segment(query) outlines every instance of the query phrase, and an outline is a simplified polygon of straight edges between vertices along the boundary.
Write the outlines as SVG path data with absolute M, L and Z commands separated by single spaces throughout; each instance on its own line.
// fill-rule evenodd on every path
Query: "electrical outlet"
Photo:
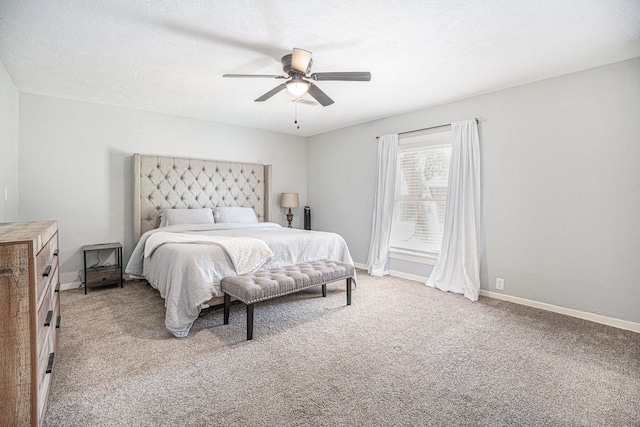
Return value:
M 500 278 L 497 278 L 496 281 L 496 289 L 499 290 L 504 290 L 504 279 Z

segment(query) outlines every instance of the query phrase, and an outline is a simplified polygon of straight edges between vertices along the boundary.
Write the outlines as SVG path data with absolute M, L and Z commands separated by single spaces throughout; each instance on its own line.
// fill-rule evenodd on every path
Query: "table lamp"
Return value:
M 280 200 L 280 207 L 288 208 L 287 219 L 289 228 L 292 228 L 293 212 L 292 214 L 291 208 L 297 208 L 299 205 L 299 198 L 298 193 L 282 193 Z

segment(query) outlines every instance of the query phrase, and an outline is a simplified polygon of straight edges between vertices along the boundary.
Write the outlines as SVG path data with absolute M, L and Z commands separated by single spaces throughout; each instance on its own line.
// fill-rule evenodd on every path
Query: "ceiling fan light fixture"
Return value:
M 305 74 L 308 72 L 310 64 L 311 64 L 312 52 L 303 49 L 295 48 L 294 47 L 291 62 L 291 67 L 295 70 L 301 73 Z
M 310 87 L 310 83 L 304 80 L 300 79 L 295 79 L 286 83 L 286 90 L 294 96 L 299 97 L 303 95 L 308 91 Z

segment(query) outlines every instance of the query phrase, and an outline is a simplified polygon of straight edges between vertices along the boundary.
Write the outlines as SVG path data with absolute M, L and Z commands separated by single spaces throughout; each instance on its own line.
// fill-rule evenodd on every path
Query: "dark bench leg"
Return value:
M 347 299 L 347 305 L 351 305 L 351 297 L 352 279 L 351 277 L 346 279 L 346 283 Z
M 248 304 L 246 309 L 247 317 L 247 340 L 252 340 L 253 332 L 253 328 L 254 308 L 254 304 Z
M 326 297 L 327 293 L 326 284 L 325 284 L 323 285 L 322 286 L 322 296 L 325 297 Z
M 229 324 L 230 305 L 230 295 L 225 293 L 224 298 L 224 325 Z

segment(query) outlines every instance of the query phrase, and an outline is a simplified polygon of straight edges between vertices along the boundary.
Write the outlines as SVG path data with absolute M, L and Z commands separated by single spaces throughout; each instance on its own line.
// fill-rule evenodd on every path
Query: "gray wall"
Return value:
M 274 221 L 285 224 L 284 211 L 276 205 L 280 192 L 300 192 L 300 203 L 312 206 L 313 229 L 336 231 L 345 237 L 356 262 L 365 263 L 369 245 L 377 150 L 376 135 L 426 127 L 479 116 L 489 118 L 480 125 L 484 173 L 483 195 L 486 243 L 482 267 L 482 289 L 495 291 L 495 277 L 505 278 L 505 294 L 640 323 L 640 286 L 636 286 L 640 271 L 640 228 L 636 224 L 640 211 L 640 61 L 637 59 L 392 117 L 309 138 L 307 144 L 302 138 L 178 117 L 19 93 L 4 69 L 0 66 L 0 188 L 9 187 L 9 203 L 3 201 L 0 221 L 58 219 L 60 226 L 62 283 L 74 281 L 82 264 L 81 249 L 82 244 L 122 240 L 127 257 L 131 250 L 131 155 L 136 152 L 270 163 L 274 165 Z M 392 269 L 425 277 L 431 267 L 404 262 L 392 264 Z M 301 227 L 301 208 L 296 213 L 294 226 Z
M 0 60 L 0 222 L 9 222 L 18 221 L 18 207 L 19 199 L 18 194 L 18 157 L 19 153 L 18 146 L 18 139 L 19 121 L 18 116 L 19 94 L 3 63 Z M 7 200 L 5 200 L 5 188 L 7 192 Z
M 337 231 L 345 237 L 356 262 L 366 263 L 370 238 L 377 151 L 375 136 L 443 124 L 480 116 L 489 119 L 480 125 L 483 169 L 483 197 L 486 244 L 482 267 L 482 289 L 494 291 L 496 277 L 505 278 L 504 294 L 640 323 L 640 225 L 640 58 L 463 100 L 308 138 L 308 189 L 314 229 Z M 430 266 L 401 263 L 391 267 L 411 274 L 428 276 Z
M 21 93 L 19 109 L 20 130 L 19 183 L 20 198 L 19 211 L 21 221 L 57 219 L 59 224 L 61 283 L 77 281 L 77 272 L 82 269 L 82 245 L 118 241 L 125 243 L 125 260 L 129 257 L 132 247 L 131 157 L 133 153 L 168 155 L 273 164 L 272 222 L 286 224 L 285 211 L 277 205 L 280 192 L 299 192 L 301 205 L 306 202 L 307 180 L 306 170 L 307 148 L 305 138 L 167 115 Z M 299 213 L 295 219 L 295 226 L 301 227 Z

